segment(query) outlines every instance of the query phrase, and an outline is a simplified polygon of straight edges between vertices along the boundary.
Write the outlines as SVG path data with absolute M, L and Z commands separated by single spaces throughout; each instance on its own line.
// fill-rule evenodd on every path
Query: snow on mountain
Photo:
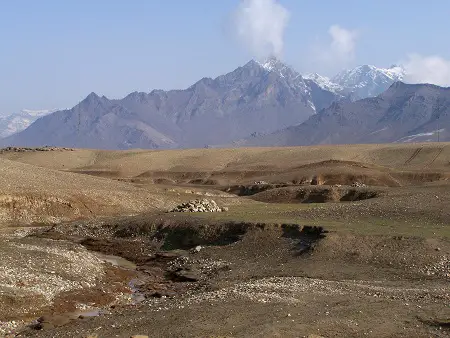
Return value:
M 272 72 L 278 75 L 282 78 L 284 78 L 289 85 L 296 90 L 300 91 L 305 97 L 307 101 L 308 106 L 312 108 L 316 112 L 317 108 L 314 103 L 312 97 L 311 89 L 305 81 L 301 74 L 292 67 L 279 60 L 278 58 L 272 56 L 268 58 L 262 62 L 257 62 L 261 67 L 269 72 Z
M 56 109 L 50 110 L 31 110 L 25 109 L 20 112 L 6 116 L 0 116 L 0 138 L 4 138 L 21 131 L 25 129 L 40 117 L 47 115 L 56 111 Z
M 278 74 L 282 77 L 287 78 L 292 81 L 296 80 L 300 80 L 301 82 L 302 78 L 301 75 L 295 70 L 275 57 L 270 57 L 264 61 L 260 63 L 258 62 L 262 67 L 268 71 L 272 72 L 276 72 Z
M 370 65 L 362 65 L 352 69 L 348 69 L 341 72 L 332 78 L 330 78 L 314 73 L 304 76 L 304 79 L 315 82 L 321 88 L 346 97 L 353 101 L 369 97 L 374 97 L 380 94 L 389 88 L 394 82 L 403 80 L 406 71 L 400 66 L 394 65 L 389 68 L 380 68 Z
M 339 93 L 345 90 L 344 89 L 344 88 L 338 84 L 331 81 L 328 77 L 322 76 L 316 73 L 312 73 L 303 76 L 304 79 L 313 81 L 321 88 L 332 92 Z
M 450 88 L 446 88 L 428 84 L 406 84 L 399 81 L 391 85 L 387 91 L 375 98 L 367 98 L 352 102 L 348 100 L 334 103 L 327 108 L 320 111 L 301 124 L 289 127 L 271 134 L 255 135 L 239 141 L 238 146 L 301 146 L 319 144 L 333 144 L 400 143 L 441 141 L 446 142 L 450 140 L 450 116 L 446 107 L 450 107 Z
M 332 82 L 337 84 L 344 88 L 355 99 L 359 99 L 377 96 L 389 88 L 394 82 L 402 80 L 405 74 L 405 72 L 403 68 L 399 66 L 393 66 L 389 68 L 380 68 L 370 65 L 362 65 L 351 69 L 342 71 L 331 79 Z
M 34 110 L 24 109 L 18 114 L 22 114 L 29 115 L 35 117 L 39 117 L 47 115 L 54 112 L 58 110 L 59 109 L 45 110 Z
M 392 65 L 390 68 L 386 69 L 378 69 L 383 72 L 387 75 L 391 77 L 393 80 L 397 81 L 401 81 L 405 77 L 406 73 L 405 69 L 401 66 L 396 65 Z

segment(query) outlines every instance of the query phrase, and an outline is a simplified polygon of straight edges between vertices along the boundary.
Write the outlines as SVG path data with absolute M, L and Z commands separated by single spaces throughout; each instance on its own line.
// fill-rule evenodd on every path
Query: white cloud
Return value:
M 305 61 L 305 68 L 309 68 L 309 71 L 319 72 L 323 74 L 331 75 L 344 69 L 352 66 L 355 60 L 358 39 L 360 35 L 358 31 L 345 28 L 336 24 L 329 27 L 327 40 L 317 41 L 311 48 L 309 56 Z
M 436 55 L 434 56 L 424 56 L 417 54 L 410 54 L 405 62 L 402 62 L 406 74 L 405 75 L 404 82 L 415 83 L 428 83 L 443 86 L 450 86 L 450 61 Z
M 238 39 L 255 57 L 262 58 L 273 56 L 281 57 L 284 43 L 284 33 L 290 17 L 289 11 L 275 0 L 242 0 L 237 9 L 234 16 L 235 31 Z
M 345 29 L 338 25 L 333 25 L 329 28 L 328 32 L 332 40 L 330 46 L 330 52 L 332 57 L 338 57 L 341 62 L 347 63 L 353 61 L 355 57 L 356 42 L 358 37 L 357 31 Z

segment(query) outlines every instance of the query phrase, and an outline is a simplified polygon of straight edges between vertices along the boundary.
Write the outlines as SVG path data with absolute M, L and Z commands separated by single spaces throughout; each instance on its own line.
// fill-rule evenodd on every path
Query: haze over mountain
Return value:
M 6 137 L 21 131 L 25 129 L 40 117 L 47 115 L 56 111 L 56 109 L 50 110 L 32 110 L 24 109 L 18 113 L 11 114 L 6 116 L 0 116 L 0 138 Z
M 154 90 L 150 93 L 134 92 L 121 99 L 112 100 L 92 93 L 72 109 L 55 112 L 38 120 L 25 130 L 0 141 L 0 145 L 33 146 L 57 146 L 114 149 L 145 148 L 175 148 L 198 147 L 227 144 L 253 136 L 257 145 L 258 136 L 262 137 L 261 144 L 267 144 L 268 135 L 302 123 L 324 109 L 348 104 L 358 98 L 378 95 L 405 74 L 399 66 L 385 69 L 367 65 L 339 73 L 331 80 L 315 73 L 304 77 L 291 67 L 273 57 L 263 62 L 251 61 L 229 73 L 215 78 L 203 78 L 185 90 Z M 300 142 L 312 143 L 307 138 Z
M 376 97 L 363 99 L 355 102 L 335 102 L 328 108 L 311 117 L 302 124 L 290 127 L 268 135 L 261 135 L 236 143 L 241 146 L 285 146 L 323 144 L 376 143 L 407 142 L 419 142 L 436 141 L 438 137 L 442 141 L 450 141 L 450 89 L 428 84 L 407 84 L 400 82 L 395 82 L 388 90 Z

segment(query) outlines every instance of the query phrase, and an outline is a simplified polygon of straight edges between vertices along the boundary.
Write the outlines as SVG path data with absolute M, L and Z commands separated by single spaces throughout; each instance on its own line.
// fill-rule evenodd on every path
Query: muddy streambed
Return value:
M 145 275 L 137 270 L 138 266 L 134 263 L 122 257 L 113 255 L 109 255 L 98 252 L 93 252 L 99 259 L 108 264 L 110 264 L 114 267 L 127 271 L 134 271 L 134 276 L 127 284 L 130 289 L 131 293 L 131 302 L 133 305 L 141 302 L 145 300 L 145 294 L 139 290 L 139 286 L 143 285 L 147 279 Z
M 103 264 L 110 265 L 116 269 L 116 272 L 122 271 L 123 272 L 131 273 L 128 281 L 124 281 L 129 289 L 130 296 L 127 302 L 122 303 L 121 306 L 132 305 L 137 305 L 146 299 L 145 295 L 139 291 L 138 286 L 144 284 L 145 277 L 143 274 L 138 272 L 136 264 L 121 257 L 97 252 L 89 252 L 95 255 Z M 98 307 L 94 305 L 83 310 L 73 312 L 61 313 L 55 313 L 51 315 L 45 315 L 32 322 L 29 326 L 32 329 L 37 330 L 48 329 L 57 326 L 61 326 L 66 324 L 73 320 L 82 320 L 103 315 L 111 314 L 112 309 L 116 308 L 116 304 L 109 304 L 106 306 L 100 306 Z
M 144 283 L 144 274 L 138 271 L 135 264 L 121 257 L 90 251 L 81 245 L 62 240 L 28 237 L 34 229 L 19 229 L 15 231 L 1 231 L 0 236 L 0 305 L 0 337 L 10 335 L 32 323 L 36 329 L 63 325 L 72 320 L 100 315 L 109 311 L 111 306 L 127 306 L 137 304 L 145 299 L 145 295 L 140 292 L 138 286 Z

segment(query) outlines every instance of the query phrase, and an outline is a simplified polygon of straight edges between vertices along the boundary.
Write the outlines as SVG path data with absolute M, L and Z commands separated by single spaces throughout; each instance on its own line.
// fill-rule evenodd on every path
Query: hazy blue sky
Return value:
M 251 59 L 256 50 L 245 48 L 252 36 L 245 35 L 237 42 L 235 25 L 245 25 L 245 18 L 235 19 L 241 1 L 235 0 L 0 0 L 0 114 L 12 113 L 24 108 L 37 109 L 72 107 L 92 91 L 111 98 L 120 98 L 133 91 L 150 91 L 154 89 L 184 88 L 205 76 L 213 77 L 232 70 Z M 284 60 L 303 72 L 317 72 L 331 75 L 340 68 L 366 63 L 387 67 L 393 63 L 408 59 L 408 54 L 415 53 L 419 63 L 429 56 L 440 56 L 443 67 L 450 58 L 450 0 L 398 1 L 324 0 L 320 1 L 280 0 L 278 4 L 285 8 L 273 21 L 281 20 L 282 27 L 276 27 L 282 36 L 285 25 L 283 44 L 280 49 Z M 271 8 L 261 15 L 273 15 Z

